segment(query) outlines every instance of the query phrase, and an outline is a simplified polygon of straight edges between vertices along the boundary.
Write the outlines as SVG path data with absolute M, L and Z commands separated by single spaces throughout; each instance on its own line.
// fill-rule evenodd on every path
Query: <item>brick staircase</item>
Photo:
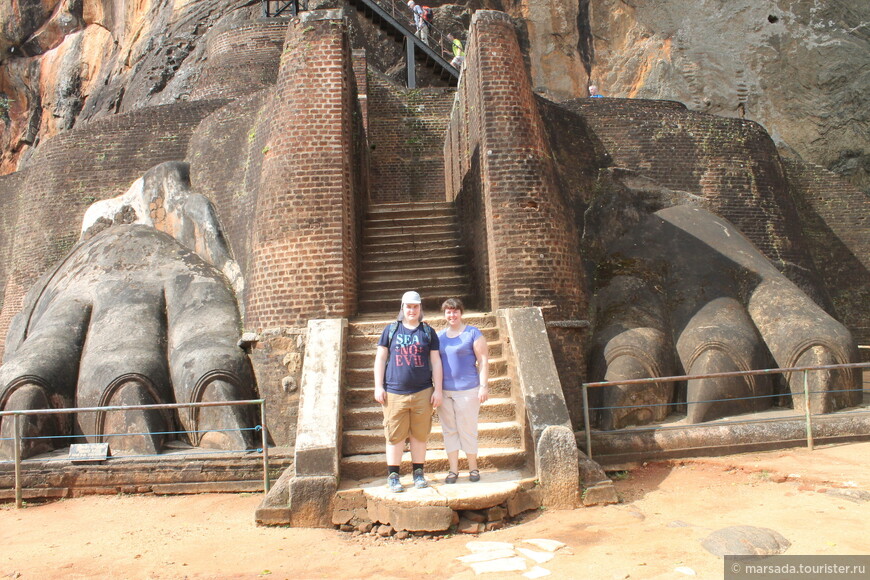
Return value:
M 415 203 L 386 203 L 369 206 L 364 228 L 363 259 L 361 266 L 359 310 L 361 314 L 398 312 L 402 294 L 407 290 L 417 290 L 424 299 L 423 309 L 435 315 L 444 300 L 450 297 L 467 298 L 470 294 L 467 272 L 463 257 L 453 204 L 448 202 L 419 202 Z
M 372 372 L 377 341 L 389 318 L 376 321 L 358 321 L 350 323 L 347 353 L 344 398 L 341 474 L 343 478 L 360 482 L 385 478 L 384 441 L 381 406 L 374 400 Z M 490 399 L 481 406 L 479 428 L 479 463 L 482 470 L 522 470 L 526 461 L 523 440 L 523 428 L 517 417 L 517 411 L 511 391 L 512 384 L 508 374 L 503 345 L 494 315 L 469 313 L 464 317 L 466 322 L 480 328 L 489 343 Z M 440 424 L 436 421 L 429 442 L 426 465 L 427 473 L 446 473 L 448 466 Z M 402 465 L 403 474 L 410 472 L 410 455 L 406 450 Z M 442 329 L 446 323 L 441 319 L 429 321 L 436 330 Z M 467 469 L 464 454 L 460 454 L 461 469 Z

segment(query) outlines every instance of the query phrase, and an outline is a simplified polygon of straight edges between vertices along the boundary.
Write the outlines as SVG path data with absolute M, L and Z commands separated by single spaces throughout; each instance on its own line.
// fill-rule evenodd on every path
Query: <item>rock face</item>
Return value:
M 827 167 L 866 191 L 870 188 L 870 144 L 867 129 L 870 108 L 868 104 L 870 37 L 865 29 L 870 18 L 870 3 L 856 0 L 835 3 L 786 0 L 758 2 L 752 0 L 714 1 L 663 0 L 652 2 L 613 0 L 589 0 L 588 21 L 582 24 L 581 37 L 587 38 L 585 60 L 590 63 L 590 77 L 605 96 L 677 100 L 698 111 L 753 120 L 764 126 L 781 149 L 791 149 L 807 161 Z
M 481 7 L 507 10 L 518 24 L 535 90 L 557 100 L 585 96 L 588 81 L 596 82 L 605 96 L 678 100 L 695 110 L 755 120 L 763 125 L 783 149 L 795 152 L 806 160 L 834 170 L 865 190 L 870 188 L 870 148 L 867 137 L 870 40 L 864 27 L 870 18 L 870 4 L 861 0 L 825 4 L 807 0 L 778 0 L 762 3 L 744 0 L 730 2 L 671 0 L 644 2 L 617 0 L 528 0 L 496 2 L 475 1 L 437 6 L 436 25 L 455 32 L 467 27 L 470 12 Z M 38 141 L 92 119 L 189 98 L 204 61 L 204 37 L 218 24 L 228 26 L 261 13 L 260 3 L 235 4 L 226 0 L 127 2 L 120 0 L 22 0 L 0 6 L 0 175 L 14 171 Z M 372 64 L 402 75 L 401 46 L 353 14 L 353 45 L 371 49 Z M 330 2 L 308 2 L 313 9 Z

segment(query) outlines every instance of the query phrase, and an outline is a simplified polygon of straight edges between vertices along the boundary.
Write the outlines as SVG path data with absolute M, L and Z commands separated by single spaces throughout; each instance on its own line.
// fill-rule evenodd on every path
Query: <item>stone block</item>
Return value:
M 528 491 L 519 491 L 507 501 L 507 511 L 509 516 L 513 517 L 526 511 L 538 509 L 541 505 L 540 491 L 536 488 Z
M 289 525 L 291 522 L 291 512 L 289 507 L 282 508 L 274 507 L 259 507 L 255 513 L 255 518 L 258 524 L 263 525 Z
M 459 525 L 458 523 L 457 527 L 457 531 L 461 533 L 470 534 L 478 534 L 482 532 L 485 528 L 485 524 L 475 521 L 469 519 L 464 517 L 460 517 Z
M 506 510 L 501 506 L 495 506 L 486 510 L 486 517 L 488 522 L 494 522 L 503 520 L 506 514 Z
M 367 507 L 368 519 L 376 523 L 389 523 L 390 517 L 389 507 L 376 499 L 369 497 L 367 500 Z
M 619 503 L 618 495 L 611 481 L 607 481 L 587 488 L 583 491 L 582 498 L 583 506 L 603 505 Z
M 395 529 L 416 532 L 420 531 L 427 532 L 437 532 L 449 529 L 453 519 L 453 510 L 445 506 L 392 506 L 389 511 L 390 522 Z
M 483 511 L 471 510 L 464 510 L 460 513 L 460 517 L 476 522 L 480 522 L 482 523 L 487 521 L 487 516 Z
M 332 527 L 333 505 L 337 484 L 336 478 L 329 476 L 320 476 L 302 477 L 298 476 L 291 479 L 289 486 L 289 506 L 292 512 L 291 523 L 294 527 Z
M 560 425 L 549 425 L 542 433 L 536 445 L 536 456 L 537 472 L 543 496 L 542 503 L 546 507 L 554 509 L 574 509 L 578 503 L 579 488 L 578 469 L 578 450 L 573 432 L 567 427 Z

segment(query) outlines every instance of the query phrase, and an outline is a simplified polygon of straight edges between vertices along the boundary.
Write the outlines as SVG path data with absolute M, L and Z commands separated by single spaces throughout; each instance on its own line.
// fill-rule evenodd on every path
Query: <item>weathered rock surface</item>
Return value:
M 762 123 L 783 150 L 796 152 L 808 161 L 828 167 L 865 190 L 870 187 L 870 146 L 867 139 L 870 36 L 866 33 L 870 4 L 859 0 L 837 3 L 778 0 L 761 4 L 747 0 L 727 2 L 672 0 L 633 3 L 621 0 L 525 0 L 500 2 L 474 1 L 436 6 L 436 25 L 446 31 L 464 31 L 475 8 L 505 9 L 517 22 L 536 90 L 556 100 L 584 95 L 590 78 L 606 96 L 671 99 L 683 102 L 691 109 L 729 116 L 742 116 Z M 164 0 L 129 5 L 121 0 L 22 0 L 0 6 L 0 175 L 14 171 L 38 142 L 86 121 L 136 109 L 188 99 L 202 71 L 207 35 L 216 28 L 261 15 L 261 4 L 206 0 L 193 3 Z M 370 63 L 396 77 L 403 76 L 402 46 L 358 13 L 351 13 L 353 46 L 369 48 Z M 308 2 L 311 8 L 329 5 L 329 0 Z
M 611 0 L 589 0 L 588 28 L 580 31 L 586 46 L 584 58 L 590 65 L 590 76 L 604 96 L 678 100 L 693 110 L 751 119 L 763 125 L 782 149 L 791 149 L 807 160 L 835 171 L 866 191 L 870 185 L 870 140 L 867 133 L 870 39 L 866 26 L 870 18 L 870 3 L 856 0 L 835 3 L 783 0 L 756 2 L 751 0 L 711 1 L 662 0 L 654 2 Z
M 750 526 L 731 526 L 713 532 L 702 541 L 702 546 L 711 553 L 718 556 L 733 555 L 774 555 L 783 553 L 790 547 L 791 543 L 779 533 L 772 529 Z

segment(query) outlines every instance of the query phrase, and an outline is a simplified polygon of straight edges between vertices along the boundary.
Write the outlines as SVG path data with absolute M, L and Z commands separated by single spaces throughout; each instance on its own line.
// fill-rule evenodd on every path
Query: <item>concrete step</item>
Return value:
M 428 234 L 426 235 L 436 234 L 442 239 L 459 239 L 459 233 L 458 226 L 451 224 L 445 224 L 441 225 L 435 224 L 421 223 L 413 227 L 376 227 L 366 224 L 363 237 L 363 243 L 364 247 L 368 242 L 377 243 L 385 238 L 396 237 L 402 239 L 417 239 L 419 235 Z
M 365 454 L 343 457 L 341 461 L 341 478 L 358 481 L 386 477 L 386 465 L 383 451 L 375 454 Z M 526 463 L 526 452 L 518 448 L 480 448 L 478 456 L 479 467 L 484 470 L 519 470 L 524 468 Z M 446 454 L 443 450 L 427 450 L 425 469 L 430 474 L 447 471 L 449 467 Z M 406 452 L 403 456 L 401 468 L 403 473 L 409 473 L 411 469 L 411 462 L 410 453 Z M 460 453 L 460 469 L 467 472 L 467 465 L 464 455 Z
M 366 256 L 361 262 L 361 272 L 372 272 L 398 269 L 409 270 L 414 269 L 416 264 L 425 263 L 428 267 L 451 266 L 459 265 L 465 267 L 464 259 L 459 250 L 459 245 L 450 248 L 423 251 L 417 250 L 386 252 Z
M 523 444 L 522 426 L 513 420 L 495 423 L 480 423 L 478 427 L 478 434 L 479 446 L 487 448 L 521 448 Z M 342 437 L 342 453 L 347 456 L 366 454 L 383 453 L 385 448 L 385 439 L 383 427 L 375 429 L 365 430 L 345 430 Z M 429 450 L 444 449 L 443 433 L 440 425 L 435 425 L 433 429 L 427 444 Z
M 365 233 L 363 243 L 363 252 L 367 254 L 367 249 L 372 245 L 391 244 L 402 244 L 406 245 L 426 243 L 448 240 L 454 243 L 459 239 L 458 230 L 454 228 L 451 230 L 439 229 L 416 231 L 405 233 L 392 232 L 378 233 Z
M 373 373 L 374 354 L 373 352 L 368 355 L 364 352 L 358 353 L 347 353 L 348 361 L 346 365 L 346 372 L 364 372 Z M 505 358 L 501 357 L 492 357 L 488 359 L 489 376 L 494 377 L 505 376 L 507 373 L 507 362 Z M 351 365 L 351 361 L 358 364 Z
M 444 265 L 436 264 L 430 264 L 427 260 L 415 264 L 401 263 L 394 264 L 391 268 L 372 270 L 363 267 L 359 273 L 361 286 L 372 285 L 379 285 L 386 282 L 401 282 L 403 286 L 408 284 L 408 280 L 431 280 L 435 281 L 450 280 L 456 280 L 464 283 L 467 278 L 466 274 L 467 270 L 466 265 L 453 263 Z
M 361 337 L 379 337 L 385 327 L 396 319 L 393 315 L 373 317 L 371 320 L 358 318 L 349 322 L 348 334 L 351 339 Z M 499 340 L 497 321 L 494 315 L 485 313 L 466 312 L 463 317 L 464 322 L 479 328 L 488 341 Z M 446 320 L 438 314 L 429 313 L 425 320 L 430 326 L 437 331 L 443 330 L 447 325 Z M 397 303 L 395 311 L 398 312 L 399 307 Z
M 376 352 L 374 342 L 372 347 L 367 349 L 356 351 L 347 350 L 345 362 L 346 368 L 351 368 L 355 369 L 364 368 L 372 369 Z M 500 342 L 488 343 L 488 354 L 490 359 L 501 359 L 503 344 Z
M 348 337 L 347 349 L 349 353 L 354 352 L 362 352 L 371 351 L 373 354 L 381 332 L 386 325 L 385 323 L 377 334 L 352 336 Z M 481 328 L 481 332 L 490 344 L 490 357 L 500 356 L 503 351 L 499 349 L 497 353 L 492 349 L 498 347 L 495 345 L 501 345 L 499 339 L 498 330 L 495 328 Z M 438 330 L 433 324 L 433 329 Z
M 406 203 L 402 202 L 396 203 L 375 204 L 368 207 L 366 213 L 366 220 L 381 220 L 393 218 L 403 219 L 407 218 L 422 217 L 455 216 L 456 212 L 454 204 L 450 202 L 421 201 L 421 202 Z
M 358 407 L 366 407 L 372 405 L 374 401 L 373 372 L 369 367 L 366 384 L 354 386 L 345 386 L 343 393 L 345 408 Z M 511 396 L 511 382 L 509 377 L 505 376 L 498 377 L 490 377 L 488 381 L 490 397 L 495 398 L 506 398 Z
M 371 386 L 373 381 L 373 372 L 374 360 L 372 357 L 371 364 L 367 365 L 363 362 L 361 367 L 347 367 L 345 371 L 345 383 L 347 388 L 364 387 Z M 489 360 L 489 374 L 491 378 L 501 377 L 507 375 L 507 361 L 503 358 L 493 358 Z
M 416 216 L 394 215 L 371 215 L 366 218 L 366 229 L 371 230 L 385 228 L 403 228 L 407 229 L 416 227 L 420 225 L 439 226 L 454 226 L 456 222 L 456 217 L 455 212 L 442 212 L 434 215 Z
M 441 239 L 427 241 L 423 243 L 408 243 L 408 240 L 396 239 L 391 239 L 384 241 L 369 242 L 362 248 L 363 261 L 371 259 L 393 258 L 397 261 L 423 257 L 432 253 L 450 251 L 461 253 L 461 245 L 456 238 L 445 237 Z
M 366 300 L 387 299 L 392 298 L 393 294 L 400 300 L 402 295 L 406 290 L 413 289 L 418 291 L 423 299 L 430 298 L 461 289 L 467 289 L 468 284 L 465 276 L 456 274 L 440 276 L 429 276 L 422 274 L 414 276 L 398 276 L 393 279 L 387 279 L 382 275 L 378 275 L 376 280 L 366 274 L 360 281 L 360 300 Z
M 382 292 L 383 297 L 377 297 L 377 292 L 369 291 L 359 299 L 358 305 L 361 313 L 399 313 L 399 302 L 404 292 L 408 290 L 417 290 L 423 298 L 423 311 L 428 312 L 438 312 L 445 300 L 452 298 L 468 296 L 470 292 L 467 286 L 450 285 L 430 286 L 421 284 L 409 285 Z
M 345 430 L 365 430 L 382 428 L 383 420 L 383 411 L 381 405 L 372 400 L 371 406 L 361 407 L 346 407 L 343 414 L 343 425 Z M 491 398 L 480 406 L 480 421 L 487 422 L 515 421 L 516 411 L 513 399 L 507 398 Z

